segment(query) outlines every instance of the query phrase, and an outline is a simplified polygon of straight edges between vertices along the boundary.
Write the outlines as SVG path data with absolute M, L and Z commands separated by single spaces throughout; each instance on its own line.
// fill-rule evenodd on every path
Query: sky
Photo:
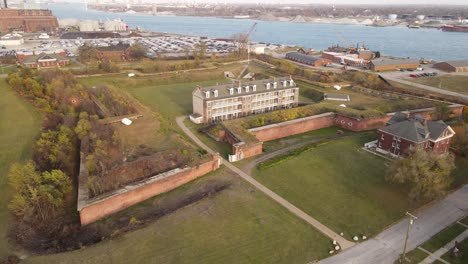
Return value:
M 165 3 L 174 2 L 191 2 L 214 3 L 218 2 L 237 3 L 253 3 L 292 4 L 320 3 L 323 4 L 378 4 L 382 5 L 395 4 L 401 4 L 405 5 L 410 4 L 416 4 L 449 5 L 468 5 L 468 0 L 410 0 L 412 1 L 404 0 L 156 0 L 156 3 L 161 2 Z M 69 2 L 84 2 L 84 0 L 62 0 Z M 152 0 L 142 0 L 145 2 L 152 2 Z M 93 0 L 88 0 L 88 2 L 93 2 Z

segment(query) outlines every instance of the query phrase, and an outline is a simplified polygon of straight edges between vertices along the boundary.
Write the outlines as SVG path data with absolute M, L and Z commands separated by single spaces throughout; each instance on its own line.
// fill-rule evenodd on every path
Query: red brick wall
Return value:
M 378 118 L 372 119 L 359 119 L 351 118 L 339 115 L 336 115 L 334 122 L 334 125 L 353 131 L 363 131 L 377 129 L 385 126 L 388 121 L 391 117 L 392 116 L 386 116 Z
M 219 163 L 220 159 L 219 155 L 214 155 L 212 160 L 209 161 L 191 169 L 158 181 L 146 184 L 138 187 L 134 189 L 117 194 L 108 197 L 85 206 L 80 211 L 80 220 L 82 225 L 86 225 L 117 212 L 159 194 L 167 192 L 174 189 L 195 179 L 219 168 Z
M 330 114 L 315 118 L 304 118 L 297 122 L 288 122 L 281 124 L 273 125 L 261 130 L 255 131 L 251 131 L 261 142 L 268 141 L 293 135 L 300 134 L 310 131 L 328 127 L 333 126 L 334 122 L 335 114 L 331 113 Z
M 21 28 L 26 31 L 40 31 L 45 29 L 47 31 L 54 30 L 58 27 L 58 23 L 57 18 L 53 16 L 51 10 L 19 10 L 5 9 L 0 11 L 0 31 L 7 31 L 12 28 L 17 29 Z

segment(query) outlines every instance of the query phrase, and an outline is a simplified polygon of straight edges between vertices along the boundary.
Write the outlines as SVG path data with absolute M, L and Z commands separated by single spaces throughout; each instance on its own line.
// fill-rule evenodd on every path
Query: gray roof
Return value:
M 415 59 L 381 59 L 377 60 L 373 60 L 370 62 L 374 65 L 379 66 L 393 65 L 410 64 L 419 64 L 419 60 Z
M 468 60 L 455 60 L 453 61 L 446 61 L 446 63 L 447 63 L 454 67 L 468 67 Z
M 403 121 L 392 124 L 380 129 L 382 131 L 414 142 L 419 143 L 423 142 L 429 139 L 437 140 L 441 135 L 449 126 L 442 121 L 427 121 L 427 124 L 425 125 L 418 119 L 409 119 L 404 121 Z
M 266 79 L 254 81 L 246 81 L 208 87 L 199 87 L 201 92 L 210 92 L 210 97 L 206 100 L 215 100 L 225 98 L 235 97 L 239 96 L 250 95 L 267 92 L 271 92 L 293 88 L 297 88 L 296 82 L 293 82 L 293 86 L 290 85 L 291 78 L 282 78 L 270 79 Z M 218 96 L 214 98 L 213 93 L 216 89 L 218 92 Z M 277 81 L 277 88 L 273 88 L 273 83 Z M 237 90 L 238 87 L 241 87 L 241 93 L 239 94 Z M 283 87 L 283 81 L 287 81 L 286 87 Z M 230 94 L 230 88 L 234 88 L 233 94 Z M 253 91 L 253 85 L 256 85 L 256 91 Z M 249 90 L 250 91 L 246 92 L 246 87 L 249 86 Z M 268 82 L 271 88 L 267 89 L 267 86 Z
M 286 54 L 286 58 L 289 59 L 295 60 L 296 61 L 300 61 L 306 63 L 313 63 L 321 58 L 300 53 L 301 52 L 290 52 Z
M 69 59 L 58 54 L 48 54 L 42 53 L 38 55 L 31 56 L 24 58 L 22 62 L 26 64 L 29 63 L 37 63 L 39 59 L 56 59 L 59 61 L 65 61 L 69 60 Z

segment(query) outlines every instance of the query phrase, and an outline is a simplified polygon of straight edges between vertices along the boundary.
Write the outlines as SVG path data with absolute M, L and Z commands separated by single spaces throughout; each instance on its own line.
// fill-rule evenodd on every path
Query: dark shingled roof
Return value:
M 428 139 L 437 140 L 441 135 L 449 126 L 442 121 L 427 121 L 427 125 L 424 125 L 419 118 L 411 118 L 413 119 L 406 120 L 392 124 L 380 129 L 382 131 L 414 142 L 419 143 L 424 141 Z
M 299 52 L 290 52 L 286 54 L 286 58 L 289 59 L 297 61 L 300 61 L 304 63 L 311 63 L 311 64 L 322 58 L 303 54 Z
M 57 61 L 65 61 L 69 60 L 69 59 L 58 54 L 49 54 L 41 53 L 41 54 L 33 56 L 25 57 L 27 58 L 23 59 L 23 63 L 27 64 L 28 63 L 37 63 L 39 59 L 57 59 Z
M 275 79 L 269 79 L 250 81 L 238 82 L 231 84 L 227 84 L 208 87 L 200 87 L 200 92 L 210 92 L 210 98 L 206 98 L 206 100 L 216 100 L 226 98 L 257 94 L 259 93 L 280 91 L 286 89 L 299 88 L 293 80 L 293 86 L 290 85 L 291 78 L 277 78 Z M 214 91 L 218 91 L 218 97 L 214 97 L 213 94 Z M 240 83 L 241 93 L 238 93 L 237 89 Z M 284 81 L 288 81 L 286 87 L 282 86 Z M 277 88 L 273 88 L 273 84 L 275 81 L 277 84 Z M 231 95 L 229 90 L 233 87 L 233 94 Z M 270 87 L 268 90 L 266 83 L 270 83 Z M 256 91 L 253 91 L 253 85 L 256 85 Z M 249 85 L 249 90 L 247 93 L 246 88 Z

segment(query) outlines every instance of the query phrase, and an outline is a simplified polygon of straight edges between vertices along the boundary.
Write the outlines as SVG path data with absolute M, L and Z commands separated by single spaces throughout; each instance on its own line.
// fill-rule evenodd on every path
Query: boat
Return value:
M 411 24 L 406 27 L 414 29 L 419 29 L 420 27 L 420 25 Z
M 443 31 L 450 32 L 468 32 L 468 26 L 456 25 L 445 25 L 441 27 L 442 32 Z

